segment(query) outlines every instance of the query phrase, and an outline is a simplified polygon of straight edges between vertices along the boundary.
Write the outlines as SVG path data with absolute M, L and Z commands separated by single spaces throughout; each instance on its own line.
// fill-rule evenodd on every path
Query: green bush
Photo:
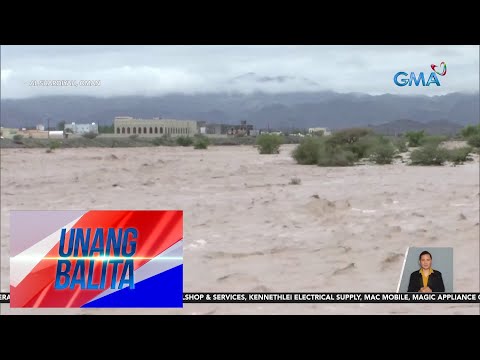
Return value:
M 459 148 L 448 150 L 448 155 L 447 159 L 452 162 L 456 164 L 461 164 L 466 161 L 472 160 L 469 156 L 469 155 L 472 151 L 472 147 L 461 147 L 463 148 Z
M 189 146 L 193 145 L 194 141 L 191 137 L 185 136 L 181 136 L 176 139 L 176 143 L 181 146 Z
M 361 159 L 367 157 L 369 153 L 370 149 L 371 149 L 380 145 L 387 144 L 390 142 L 383 137 L 376 135 L 367 135 L 360 138 L 355 142 L 343 145 L 344 149 L 353 153 L 358 158 L 356 159 Z
M 88 139 L 92 139 L 96 138 L 98 134 L 97 134 L 93 132 L 90 132 L 86 133 L 82 135 L 83 137 Z
M 134 140 L 138 139 L 139 135 L 137 134 L 133 134 L 128 137 L 132 140 Z
M 336 132 L 329 136 L 327 141 L 328 145 L 335 146 L 339 145 L 352 144 L 358 141 L 359 139 L 368 135 L 372 135 L 373 133 L 371 129 L 359 128 L 351 128 Z
M 158 137 L 156 139 L 155 137 L 152 141 L 152 144 L 156 146 L 164 145 L 163 144 L 163 139 Z
M 417 147 L 421 145 L 422 140 L 425 136 L 425 134 L 423 130 L 421 131 L 416 131 L 418 132 L 411 131 L 406 133 L 406 135 L 405 135 L 408 141 L 408 146 L 411 147 Z
M 194 145 L 194 149 L 207 149 L 210 144 L 210 140 L 206 136 L 198 135 L 200 136 L 195 136 Z
M 445 141 L 448 140 L 448 137 L 446 136 L 431 135 L 429 136 L 425 136 L 421 139 L 420 143 L 422 146 L 425 145 L 431 145 L 436 146 Z
M 379 142 L 378 144 L 373 147 L 369 149 L 369 154 L 370 160 L 378 164 L 391 164 L 393 160 L 395 153 L 395 148 L 390 142 L 386 143 Z
M 352 166 L 357 159 L 356 155 L 350 151 L 345 149 L 341 147 L 337 147 L 321 146 L 319 150 L 318 160 L 317 165 L 322 166 Z
M 153 145 L 158 146 L 172 146 L 176 145 L 175 139 L 173 139 L 170 135 L 166 134 L 161 137 L 154 138 L 151 142 Z
M 352 144 L 334 145 L 325 138 L 317 137 L 307 137 L 298 145 L 292 153 L 292 157 L 300 164 L 310 165 L 311 164 L 316 164 L 320 166 L 352 166 L 359 157 L 347 147 Z
M 478 126 L 469 125 L 464 128 L 461 130 L 461 134 L 464 139 L 467 139 L 474 135 L 480 135 L 480 124 L 476 125 Z
M 52 151 L 61 147 L 61 143 L 59 141 L 53 140 L 55 141 L 50 141 L 48 145 L 49 149 L 52 150 Z
M 283 144 L 284 140 L 282 136 L 274 134 L 262 134 L 256 138 L 256 146 L 260 154 L 278 154 L 281 144 Z
M 399 153 L 403 153 L 408 151 L 408 149 L 406 139 L 402 137 L 394 140 L 394 145 L 397 149 Z
M 18 144 L 22 144 L 22 140 L 24 137 L 24 136 L 20 134 L 17 134 L 13 136 L 13 141 Z
M 320 147 L 324 145 L 324 140 L 320 138 L 316 137 L 305 137 L 297 147 L 293 150 L 292 155 L 295 161 L 299 164 L 306 165 L 310 165 L 317 164 L 319 160 Z
M 467 141 L 468 145 L 472 146 L 473 147 L 480 147 L 480 133 L 479 133 L 469 136 Z
M 395 149 L 389 139 L 373 134 L 367 129 L 350 129 L 350 130 L 339 132 L 333 140 L 330 138 L 308 137 L 303 140 L 295 149 L 292 153 L 292 157 L 300 164 L 316 164 L 320 166 L 350 166 L 360 159 L 370 156 L 372 160 L 380 164 L 391 163 L 395 153 Z
M 415 150 L 411 154 L 410 158 L 411 162 L 410 165 L 443 165 L 444 162 L 448 160 L 448 150 L 434 145 L 427 145 Z

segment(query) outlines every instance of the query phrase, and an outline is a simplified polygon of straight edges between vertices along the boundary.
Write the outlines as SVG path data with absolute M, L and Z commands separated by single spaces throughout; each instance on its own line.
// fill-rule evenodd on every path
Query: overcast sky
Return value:
M 198 92 L 236 91 L 247 92 L 255 91 L 280 92 L 330 90 L 344 93 L 361 92 L 372 94 L 440 95 L 452 92 L 479 92 L 479 46 L 293 46 L 245 46 L 238 45 L 178 46 L 36 46 L 1 46 L 1 98 L 22 98 L 43 95 L 81 95 L 102 96 L 129 95 L 159 95 L 171 92 L 193 93 Z M 418 87 L 412 86 L 399 87 L 394 84 L 393 77 L 399 71 L 431 74 L 431 64 L 439 65 L 443 60 L 447 65 L 446 76 L 438 76 L 441 86 Z M 100 80 L 100 86 L 32 86 L 32 80 L 77 80 Z

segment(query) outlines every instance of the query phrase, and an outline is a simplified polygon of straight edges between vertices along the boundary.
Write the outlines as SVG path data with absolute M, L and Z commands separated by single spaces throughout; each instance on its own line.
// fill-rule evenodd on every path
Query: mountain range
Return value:
M 83 96 L 47 96 L 22 99 L 1 99 L 0 122 L 3 127 L 30 127 L 41 124 L 54 126 L 61 121 L 81 123 L 97 123 L 101 125 L 111 125 L 115 116 L 129 116 L 148 119 L 154 117 L 197 120 L 212 123 L 239 124 L 242 119 L 258 128 L 284 129 L 316 127 L 326 127 L 333 130 L 349 127 L 365 126 L 382 128 L 387 124 L 402 120 L 402 132 L 410 120 L 412 127 L 433 122 L 441 127 L 452 129 L 479 123 L 479 94 L 455 93 L 439 96 L 409 96 L 385 94 L 378 96 L 359 93 L 337 93 L 329 91 L 295 92 L 292 88 L 292 92 L 277 93 L 255 92 L 249 93 L 229 92 L 186 94 L 180 93 L 149 97 L 137 96 L 107 97 L 103 98 Z M 263 78 L 257 81 L 278 82 L 289 80 L 282 78 Z M 240 81 L 255 75 L 247 74 L 231 81 Z

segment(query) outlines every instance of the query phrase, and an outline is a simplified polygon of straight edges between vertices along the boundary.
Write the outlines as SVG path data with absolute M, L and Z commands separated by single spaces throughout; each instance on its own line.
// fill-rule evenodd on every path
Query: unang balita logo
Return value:
M 430 66 L 433 71 L 429 75 L 427 79 L 424 72 L 420 72 L 417 77 L 414 71 L 409 74 L 403 71 L 397 72 L 394 76 L 393 80 L 396 85 L 401 87 L 406 86 L 412 86 L 413 83 L 416 86 L 429 86 L 434 83 L 437 86 L 441 86 L 440 81 L 437 75 L 441 76 L 445 76 L 447 72 L 447 68 L 446 63 L 442 61 L 439 66 L 432 64 Z

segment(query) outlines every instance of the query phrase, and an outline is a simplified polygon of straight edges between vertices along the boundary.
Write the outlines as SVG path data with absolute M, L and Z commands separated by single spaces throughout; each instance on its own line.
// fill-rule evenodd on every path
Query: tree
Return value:
M 64 121 L 60 121 L 57 125 L 57 130 L 62 131 L 63 131 L 65 127 L 65 123 L 67 122 Z

